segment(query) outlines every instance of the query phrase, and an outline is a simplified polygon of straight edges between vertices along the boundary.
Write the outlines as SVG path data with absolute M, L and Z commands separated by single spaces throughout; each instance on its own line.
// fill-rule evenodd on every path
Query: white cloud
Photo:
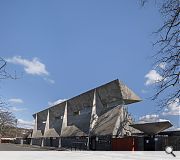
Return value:
M 49 107 L 50 106 L 53 106 L 61 103 L 67 100 L 68 99 L 60 99 L 54 102 L 48 102 Z
M 164 113 L 163 111 L 162 115 L 175 115 L 180 116 L 180 102 L 178 98 L 176 99 L 170 103 L 168 107 L 164 109 Z
M 49 73 L 46 69 L 46 68 L 45 64 L 41 63 L 39 59 L 37 58 L 36 57 L 31 60 L 25 59 L 20 56 L 14 56 L 14 57 L 6 59 L 7 62 L 15 64 L 21 65 L 23 66 L 25 71 L 27 74 L 38 75 L 49 75 Z
M 12 98 L 8 100 L 11 104 L 20 104 L 24 103 L 22 99 L 18 98 Z
M 159 73 L 158 74 L 156 70 L 151 70 L 145 75 L 145 79 L 146 77 L 147 79 L 145 83 L 145 85 L 150 85 L 158 82 L 162 80 L 163 78 Z
M 43 79 L 49 83 L 54 84 L 56 82 L 54 80 L 47 78 L 45 78 Z
M 140 91 L 144 94 L 145 94 L 149 91 L 143 89 Z
M 9 109 L 13 112 L 21 112 L 27 110 L 27 108 L 22 108 L 12 107 Z
M 157 66 L 162 69 L 165 69 L 166 67 L 166 63 L 164 62 L 161 63 Z
M 159 115 L 155 114 L 149 114 L 151 115 L 146 115 L 139 118 L 139 123 L 143 123 L 152 122 L 156 122 L 169 121 L 165 119 L 160 119 Z
M 27 128 L 33 128 L 35 122 L 33 121 L 27 121 L 22 119 L 18 119 L 18 124 L 17 122 L 18 126 L 18 127 Z

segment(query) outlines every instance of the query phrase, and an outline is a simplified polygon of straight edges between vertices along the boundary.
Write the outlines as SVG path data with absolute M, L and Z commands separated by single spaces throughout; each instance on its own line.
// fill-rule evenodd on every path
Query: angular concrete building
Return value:
M 132 121 L 127 111 L 127 105 L 141 101 L 141 99 L 130 89 L 120 81 L 118 79 L 101 86 L 88 91 L 61 103 L 34 114 L 33 116 L 35 120 L 35 125 L 32 136 L 31 143 L 33 145 L 49 146 L 60 147 L 71 147 L 83 149 L 110 150 L 110 141 L 112 137 L 122 137 L 126 135 L 131 136 L 132 129 L 129 125 Z

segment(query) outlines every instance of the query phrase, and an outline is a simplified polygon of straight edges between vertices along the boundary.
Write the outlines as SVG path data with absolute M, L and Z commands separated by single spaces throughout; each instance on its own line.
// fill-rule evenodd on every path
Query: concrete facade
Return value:
M 34 114 L 33 116 L 35 120 L 35 125 L 32 136 L 31 144 L 39 145 L 44 146 L 44 145 L 60 147 L 71 147 L 74 145 L 80 145 L 83 149 L 86 145 L 87 149 L 92 143 L 91 137 L 103 137 L 113 136 L 120 137 L 126 135 L 131 135 L 132 128 L 128 126 L 132 122 L 130 117 L 127 112 L 127 105 L 133 103 L 141 101 L 139 97 L 131 90 L 128 87 L 118 80 L 113 81 L 79 95 L 66 101 L 56 105 Z

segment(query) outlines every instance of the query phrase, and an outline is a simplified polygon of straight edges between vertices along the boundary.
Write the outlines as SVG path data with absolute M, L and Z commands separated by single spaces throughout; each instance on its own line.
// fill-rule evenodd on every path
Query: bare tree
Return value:
M 155 32 L 154 32 L 157 36 L 158 37 L 154 45 L 158 50 L 156 54 L 154 55 L 155 61 L 154 66 L 155 66 L 158 73 L 160 73 L 161 77 L 156 84 L 156 90 L 155 94 L 152 99 L 155 100 L 160 99 L 160 104 L 161 108 L 162 108 L 169 105 L 170 103 L 179 101 L 180 99 L 180 44 L 180 35 L 179 37 L 180 29 L 180 15 L 179 17 L 180 9 L 180 1 L 178 0 L 167 0 L 157 1 L 155 0 L 155 1 L 159 8 L 159 11 L 163 18 L 163 23 L 161 27 Z M 150 0 L 141 0 L 141 5 L 146 5 L 144 4 Z
M 6 67 L 7 63 L 4 59 L 0 57 L 0 79 L 6 79 L 11 77 L 10 74 L 6 72 Z
M 8 111 L 9 110 L 5 111 L 1 110 L 0 113 L 0 133 L 1 135 L 5 135 L 5 133 L 9 131 L 12 127 L 15 127 L 16 123 L 16 119 L 14 115 L 13 116 L 12 112 Z
M 8 74 L 6 74 L 6 70 L 5 69 L 7 64 L 5 60 L 4 59 L 0 57 L 0 80 L 8 78 Z M 6 104 L 2 99 L 0 96 L 0 111 L 4 108 Z
M 11 111 L 9 111 L 8 107 L 6 102 L 0 98 L 0 133 L 1 135 L 5 135 L 5 133 L 9 131 L 11 128 L 15 126 L 16 122 L 16 121 L 15 117 Z M 14 77 L 6 71 L 6 65 L 7 65 L 6 61 L 2 58 L 0 56 L 0 77 L 1 81 L 3 79 L 13 78 L 14 80 Z
M 7 67 L 7 63 L 1 56 L 0 59 L 0 80 L 6 79 L 10 79 L 8 78 L 13 79 L 18 79 L 17 74 L 16 76 L 16 71 L 15 74 L 12 74 L 8 72 L 7 73 L 6 65 Z

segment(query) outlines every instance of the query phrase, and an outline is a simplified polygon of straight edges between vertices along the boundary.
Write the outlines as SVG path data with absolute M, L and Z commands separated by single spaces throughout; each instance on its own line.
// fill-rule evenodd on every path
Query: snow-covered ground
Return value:
M 90 151 L 91 152 L 83 151 L 20 151 L 16 152 L 10 151 L 1 151 L 0 154 L 0 160 L 118 160 L 122 159 L 127 160 L 159 160 L 180 159 L 180 151 L 173 153 L 177 156 L 175 157 L 174 158 L 171 154 L 167 154 L 164 152 L 122 152 L 116 151 L 118 152 L 102 151 L 101 152 L 95 151 L 96 152 Z

